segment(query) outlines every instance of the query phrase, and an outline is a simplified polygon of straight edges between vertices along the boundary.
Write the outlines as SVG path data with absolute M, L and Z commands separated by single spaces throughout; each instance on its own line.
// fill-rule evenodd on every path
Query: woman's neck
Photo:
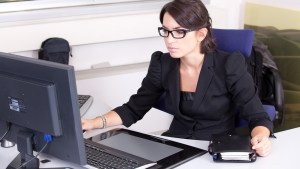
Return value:
M 198 53 L 200 54 L 191 55 L 183 57 L 180 60 L 180 69 L 186 71 L 195 71 L 197 72 L 201 70 L 203 63 L 204 58 L 204 54 Z
M 180 61 L 180 89 L 183 91 L 195 92 L 197 87 L 198 80 L 203 63 L 204 57 L 203 53 L 198 55 L 195 55 L 191 57 L 182 57 Z

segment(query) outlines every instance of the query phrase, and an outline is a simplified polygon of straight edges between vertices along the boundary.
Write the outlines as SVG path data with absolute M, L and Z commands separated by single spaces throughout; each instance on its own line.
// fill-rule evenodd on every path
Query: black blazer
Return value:
M 120 116 L 125 126 L 129 126 L 142 118 L 153 106 L 157 101 L 162 93 L 166 93 L 165 101 L 168 109 L 173 113 L 174 118 L 168 131 L 163 135 L 184 138 L 188 138 L 205 140 L 209 140 L 212 134 L 216 134 L 233 131 L 235 127 L 235 120 L 237 109 L 239 110 L 239 117 L 249 121 L 249 126 L 251 130 L 256 126 L 266 126 L 272 133 L 273 125 L 268 116 L 264 111 L 251 76 L 247 71 L 244 57 L 238 53 L 229 54 L 221 51 L 216 50 L 205 55 L 203 64 L 198 81 L 193 104 L 192 106 L 193 114 L 185 114 L 181 112 L 179 108 L 180 98 L 180 83 L 179 64 L 180 60 L 172 58 L 169 53 L 155 52 L 152 56 L 149 67 L 148 72 L 136 94 L 132 95 L 127 103 L 114 109 Z M 154 125 L 159 122 L 153 122 Z

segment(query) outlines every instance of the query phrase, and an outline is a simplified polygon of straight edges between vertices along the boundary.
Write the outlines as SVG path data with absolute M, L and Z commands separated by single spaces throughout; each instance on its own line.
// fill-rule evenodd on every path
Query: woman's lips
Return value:
M 177 48 L 172 47 L 168 47 L 168 51 L 171 53 L 175 53 L 177 50 Z

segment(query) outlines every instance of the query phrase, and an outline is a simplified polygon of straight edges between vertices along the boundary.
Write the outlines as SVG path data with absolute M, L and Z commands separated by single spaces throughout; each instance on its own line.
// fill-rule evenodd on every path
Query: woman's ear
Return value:
M 202 28 L 198 30 L 197 33 L 197 37 L 199 42 L 200 42 L 204 39 L 205 39 L 206 36 L 208 31 L 207 28 Z

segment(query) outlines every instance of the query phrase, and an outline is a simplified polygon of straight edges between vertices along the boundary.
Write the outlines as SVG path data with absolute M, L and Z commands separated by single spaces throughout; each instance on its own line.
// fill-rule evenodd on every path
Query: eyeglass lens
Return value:
M 158 29 L 160 36 L 164 37 L 168 37 L 169 35 L 170 34 L 171 34 L 173 38 L 179 39 L 185 37 L 186 33 L 190 31 L 188 30 L 181 29 L 170 31 L 164 28 L 161 27 L 159 28 Z

